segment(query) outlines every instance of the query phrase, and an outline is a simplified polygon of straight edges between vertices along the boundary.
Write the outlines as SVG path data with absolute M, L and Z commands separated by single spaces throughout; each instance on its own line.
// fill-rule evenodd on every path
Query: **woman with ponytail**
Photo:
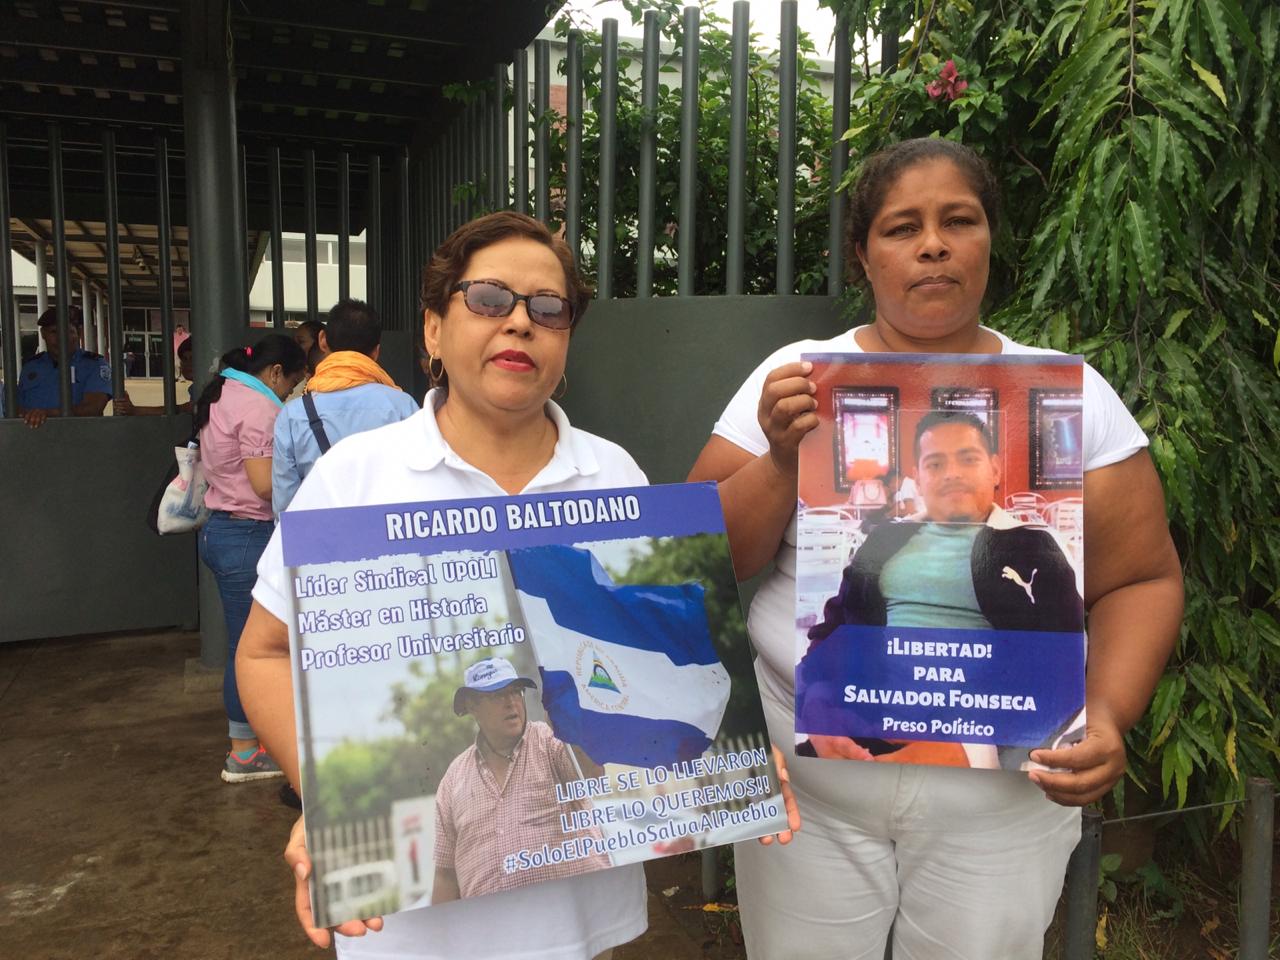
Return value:
M 199 555 L 215 577 L 223 607 L 228 640 L 228 652 L 223 684 L 223 699 L 228 718 L 230 746 L 221 775 L 224 781 L 234 783 L 280 776 L 281 770 L 262 748 L 240 704 L 235 673 L 236 650 L 250 608 L 257 563 L 273 531 L 271 503 L 273 431 L 278 410 L 304 374 L 305 354 L 292 338 L 270 333 L 251 348 L 235 348 L 221 357 L 221 371 L 204 390 L 195 404 L 195 428 L 199 435 L 202 465 L 209 484 L 205 502 L 212 512 L 199 537 Z

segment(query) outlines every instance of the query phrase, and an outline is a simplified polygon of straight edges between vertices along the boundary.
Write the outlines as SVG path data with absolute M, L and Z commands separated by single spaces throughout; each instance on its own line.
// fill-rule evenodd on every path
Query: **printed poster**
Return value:
M 1083 590 L 1083 403 L 1081 358 L 1053 355 L 811 354 L 820 424 L 801 441 L 797 514 L 796 703 L 797 753 L 824 758 L 1014 770 L 1030 769 L 1030 750 L 1078 742 L 1085 730 L 1085 653 Z
M 281 517 L 284 555 L 293 591 L 290 636 L 308 849 L 314 862 L 312 901 L 318 925 L 427 906 L 778 832 L 786 824 L 714 483 L 288 512 Z

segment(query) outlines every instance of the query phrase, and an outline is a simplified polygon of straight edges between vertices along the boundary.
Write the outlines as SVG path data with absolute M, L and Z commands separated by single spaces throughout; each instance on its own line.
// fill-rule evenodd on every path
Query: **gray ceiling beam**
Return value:
M 0 60 L 0 80 L 15 83 L 29 83 L 46 86 L 64 86 L 76 89 L 102 90 L 123 94 L 132 93 L 159 96 L 181 96 L 181 75 L 177 70 L 167 71 L 156 69 L 149 59 L 136 69 L 121 68 L 114 59 L 104 61 L 100 56 L 96 64 L 82 64 L 79 54 L 68 52 L 64 59 L 49 61 L 33 56 L 25 56 L 18 60 Z
M 357 3 L 316 3 L 309 0 L 242 0 L 233 13 L 233 22 L 243 22 L 335 33 L 351 34 L 426 46 L 458 48 L 464 43 L 444 38 L 450 36 L 467 36 L 483 13 L 478 2 L 455 3 L 420 12 L 362 5 Z
M 360 81 L 392 83 L 416 87 L 439 87 L 442 83 L 458 81 L 475 72 L 474 57 L 462 50 L 450 51 L 444 55 L 394 58 L 370 52 L 326 51 L 300 45 L 283 45 L 255 40 L 237 40 L 235 47 L 235 62 L 237 67 L 247 67 L 254 70 L 291 72 L 343 78 Z M 482 69 L 486 76 L 489 68 L 486 64 Z
M 0 93 L 0 113 L 13 116 L 75 122 L 120 123 L 162 130 L 183 130 L 183 115 L 181 105 L 149 103 L 47 94 L 33 95 L 4 88 Z M 405 145 L 412 138 L 413 128 L 410 124 L 392 126 L 375 119 L 359 122 L 349 120 L 340 122 L 322 117 L 298 117 L 289 112 L 266 113 L 256 109 L 238 110 L 237 127 L 239 133 L 277 141 L 281 138 L 297 138 L 310 141 L 358 145 L 367 150 Z
M 79 5 L 84 5 L 117 9 L 146 11 L 158 13 L 178 13 L 180 9 L 180 0 L 74 0 Z
M 156 31 L 149 29 L 110 28 L 82 23 L 73 25 L 54 19 L 32 19 L 15 17 L 11 14 L 0 14 L 0 35 L 6 45 L 92 53 L 104 55 L 175 60 L 180 59 L 178 35 L 176 31 Z
M 329 84 L 308 85 L 291 81 L 276 83 L 253 77 L 238 81 L 236 93 L 238 103 L 276 106 L 278 112 L 300 107 L 316 110 L 346 113 L 362 113 L 377 117 L 388 117 L 404 119 L 423 119 L 432 113 L 439 94 L 421 98 L 409 97 L 392 93 L 376 93 L 365 90 L 343 90 Z

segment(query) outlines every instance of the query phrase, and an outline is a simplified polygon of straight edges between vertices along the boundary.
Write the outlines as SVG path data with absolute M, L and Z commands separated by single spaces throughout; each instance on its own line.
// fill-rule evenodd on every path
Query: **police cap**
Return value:
M 40 316 L 37 323 L 38 327 L 57 325 L 57 306 L 47 308 Z M 72 305 L 68 310 L 68 318 L 71 325 L 80 328 L 84 328 L 84 320 L 83 313 L 80 307 Z

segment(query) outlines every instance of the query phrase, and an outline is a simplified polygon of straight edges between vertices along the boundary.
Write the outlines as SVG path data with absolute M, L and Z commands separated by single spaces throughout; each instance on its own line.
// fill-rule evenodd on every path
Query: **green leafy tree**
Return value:
M 1082 353 L 1115 385 L 1152 438 L 1152 454 L 1165 486 L 1173 531 L 1187 578 L 1187 615 L 1178 647 L 1146 718 L 1130 735 L 1132 778 L 1178 803 L 1238 799 L 1246 776 L 1280 774 L 1276 693 L 1280 683 L 1280 518 L 1280 414 L 1277 214 L 1280 210 L 1280 129 L 1275 114 L 1280 8 L 1271 0 L 1035 0 L 1012 5 L 980 0 L 931 0 L 912 5 L 881 0 L 822 0 L 848 14 L 855 37 L 886 28 L 910 35 L 898 62 L 882 75 L 865 66 L 848 137 L 855 162 L 892 141 L 915 136 L 942 136 L 970 144 L 994 164 L 1006 191 L 1007 224 L 998 239 L 986 321 L 1023 341 Z
M 388 816 L 393 798 L 417 796 L 428 791 L 423 787 L 426 776 L 417 744 L 404 738 L 389 737 L 370 742 L 343 742 L 325 755 L 318 768 L 318 801 L 314 804 L 308 801 L 308 821 L 317 826 L 343 821 L 359 821 L 375 816 Z

